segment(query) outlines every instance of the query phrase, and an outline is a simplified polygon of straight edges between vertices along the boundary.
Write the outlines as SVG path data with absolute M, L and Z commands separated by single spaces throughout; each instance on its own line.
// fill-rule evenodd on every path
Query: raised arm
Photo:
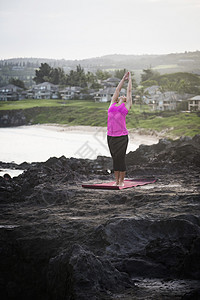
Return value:
M 128 82 L 127 91 L 127 95 L 126 108 L 129 110 L 131 108 L 132 104 L 132 85 L 131 74 L 129 71 L 128 77 L 129 81 Z
M 119 94 L 123 86 L 125 80 L 127 80 L 129 75 L 129 72 L 125 73 L 122 79 L 119 83 L 111 100 L 111 105 L 116 102 L 119 96 Z

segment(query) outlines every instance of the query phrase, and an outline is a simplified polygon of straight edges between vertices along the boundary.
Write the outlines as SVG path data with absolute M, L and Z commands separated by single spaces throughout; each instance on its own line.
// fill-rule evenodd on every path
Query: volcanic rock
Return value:
M 76 299 L 80 300 L 91 299 L 192 299 L 199 296 L 200 276 L 200 221 L 199 206 L 200 136 L 192 138 L 184 138 L 174 141 L 163 139 L 156 145 L 139 147 L 136 151 L 127 154 L 127 177 L 132 178 L 156 178 L 157 182 L 150 185 L 121 190 L 94 190 L 82 188 L 82 182 L 96 182 L 113 179 L 111 158 L 107 157 L 99 157 L 95 160 L 68 158 L 63 156 L 59 158 L 53 157 L 43 163 L 22 164 L 26 170 L 20 176 L 12 178 L 0 177 L 0 190 L 1 218 L 0 231 L 1 266 L 0 289 L 1 299 Z M 4 163 L 0 163 L 0 167 L 9 167 Z

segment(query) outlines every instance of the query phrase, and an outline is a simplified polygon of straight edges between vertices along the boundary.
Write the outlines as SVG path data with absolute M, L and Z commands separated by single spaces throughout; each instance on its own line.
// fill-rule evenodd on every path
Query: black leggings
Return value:
M 119 136 L 115 137 L 111 136 L 107 136 L 107 140 L 109 148 L 113 161 L 113 170 L 115 171 L 119 171 L 123 172 L 127 170 L 126 169 L 125 157 L 128 144 L 128 135 L 123 135 L 125 136 Z

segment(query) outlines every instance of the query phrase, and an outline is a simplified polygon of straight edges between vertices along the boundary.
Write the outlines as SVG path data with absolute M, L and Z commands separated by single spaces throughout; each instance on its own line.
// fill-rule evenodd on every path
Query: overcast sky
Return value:
M 101 56 L 108 54 L 161 54 L 179 52 L 200 50 L 200 0 L 0 0 L 0 59 L 19 57 L 28 57 L 76 59 L 81 59 Z

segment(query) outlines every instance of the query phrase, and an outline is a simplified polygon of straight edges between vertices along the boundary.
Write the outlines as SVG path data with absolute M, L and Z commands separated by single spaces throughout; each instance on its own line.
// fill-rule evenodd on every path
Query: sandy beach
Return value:
M 46 129 L 52 131 L 63 132 L 81 134 L 98 135 L 101 133 L 102 135 L 106 135 L 107 131 L 106 127 L 86 126 L 72 126 L 56 124 L 41 124 L 37 125 L 31 125 L 31 127 Z M 129 134 L 130 142 L 140 145 L 141 144 L 150 145 L 158 143 L 160 137 L 155 135 L 148 135 L 140 134 L 138 130 L 134 129 L 129 129 Z
M 1 145 L 0 154 L 0 160 L 4 162 L 14 162 L 19 164 L 25 161 L 30 163 L 33 162 L 40 162 L 45 161 L 51 157 L 59 157 L 63 156 L 67 157 L 95 159 L 99 156 L 110 156 L 107 143 L 106 127 L 76 126 L 72 126 L 52 124 L 45 124 L 41 125 L 35 125 L 14 127 L 0 128 L 0 135 Z M 133 130 L 130 130 L 129 137 L 129 142 L 127 152 L 134 151 L 142 144 L 149 145 L 156 144 L 158 141 L 158 137 L 141 135 Z

